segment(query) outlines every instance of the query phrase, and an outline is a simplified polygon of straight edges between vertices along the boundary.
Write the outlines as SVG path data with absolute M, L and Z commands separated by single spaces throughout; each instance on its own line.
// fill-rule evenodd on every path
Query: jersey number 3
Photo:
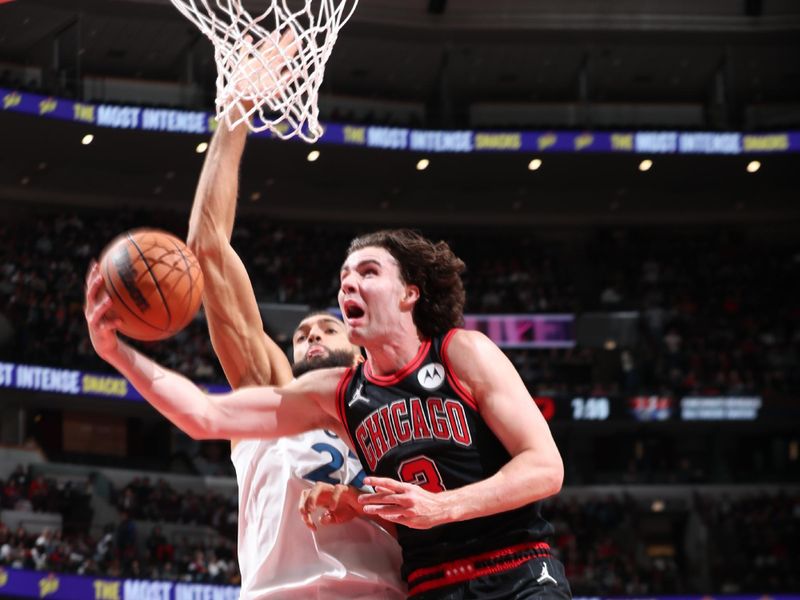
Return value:
M 398 468 L 398 474 L 400 479 L 405 482 L 415 484 L 430 492 L 435 493 L 445 491 L 441 475 L 434 461 L 426 456 L 419 456 L 414 458 L 403 461 Z

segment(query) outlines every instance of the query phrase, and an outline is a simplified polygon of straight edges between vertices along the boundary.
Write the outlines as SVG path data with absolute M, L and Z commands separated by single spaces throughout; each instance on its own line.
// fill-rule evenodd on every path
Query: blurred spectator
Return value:
M 160 564 L 171 563 L 174 557 L 174 548 L 163 534 L 160 526 L 155 526 L 148 537 L 146 543 L 149 554 L 152 560 Z
M 120 515 L 121 520 L 117 528 L 116 537 L 115 542 L 118 556 L 122 559 L 124 563 L 128 564 L 133 560 L 137 553 L 137 530 L 136 525 L 129 513 L 121 510 Z

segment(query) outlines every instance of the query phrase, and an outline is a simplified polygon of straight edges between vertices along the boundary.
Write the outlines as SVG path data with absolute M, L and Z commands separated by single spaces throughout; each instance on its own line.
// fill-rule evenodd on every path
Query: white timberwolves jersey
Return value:
M 318 481 L 349 484 L 361 487 L 364 474 L 357 459 L 336 435 L 320 430 L 274 440 L 241 440 L 230 455 L 236 471 L 239 490 L 239 511 L 238 552 L 242 579 L 241 600 L 277 599 L 348 600 L 360 598 L 373 600 L 406 598 L 405 587 L 400 577 L 401 556 L 399 547 L 394 538 L 375 523 L 359 518 L 340 525 L 320 526 L 316 532 L 309 530 L 300 517 L 298 510 L 301 493 Z

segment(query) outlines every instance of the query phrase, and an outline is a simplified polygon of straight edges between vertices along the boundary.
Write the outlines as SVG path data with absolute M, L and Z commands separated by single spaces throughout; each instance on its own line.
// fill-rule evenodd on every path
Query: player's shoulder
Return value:
M 447 355 L 449 360 L 454 361 L 464 358 L 475 358 L 487 353 L 492 353 L 498 349 L 495 343 L 483 333 L 478 331 L 462 329 L 453 329 L 447 336 Z
M 501 365 L 507 360 L 504 354 L 492 340 L 482 333 L 477 331 L 458 329 L 450 334 L 444 354 L 444 358 L 449 365 L 452 373 L 461 383 L 464 388 L 474 395 L 485 382 L 494 380 Z
M 335 394 L 340 382 L 350 371 L 353 367 L 335 367 L 333 368 L 318 369 L 307 372 L 296 379 L 289 386 L 305 394 L 324 396 L 331 394 Z

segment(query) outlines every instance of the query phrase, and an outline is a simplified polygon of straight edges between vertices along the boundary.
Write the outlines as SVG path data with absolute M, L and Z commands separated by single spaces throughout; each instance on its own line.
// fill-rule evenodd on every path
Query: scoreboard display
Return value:
M 773 418 L 800 417 L 800 408 L 768 403 L 760 396 L 692 396 L 676 397 L 660 395 L 612 396 L 606 395 L 589 396 L 533 396 L 544 417 L 549 421 L 600 422 L 610 421 L 647 422 L 736 422 L 759 421 Z

